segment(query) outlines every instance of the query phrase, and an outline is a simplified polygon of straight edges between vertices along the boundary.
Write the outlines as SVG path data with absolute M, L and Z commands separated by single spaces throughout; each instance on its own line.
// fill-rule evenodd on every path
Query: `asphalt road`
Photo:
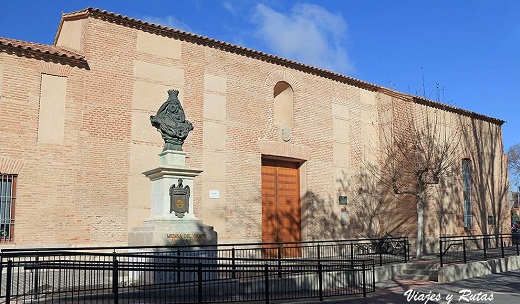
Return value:
M 376 292 L 369 294 L 366 298 L 360 297 L 326 298 L 323 302 L 306 300 L 287 302 L 283 303 L 316 303 L 339 304 L 347 303 L 366 304 L 370 303 L 381 304 L 420 303 L 426 304 L 471 303 L 517 304 L 520 303 L 520 270 L 512 271 L 454 282 L 441 284 L 434 282 L 408 281 L 402 280 L 393 280 L 382 282 L 376 284 Z

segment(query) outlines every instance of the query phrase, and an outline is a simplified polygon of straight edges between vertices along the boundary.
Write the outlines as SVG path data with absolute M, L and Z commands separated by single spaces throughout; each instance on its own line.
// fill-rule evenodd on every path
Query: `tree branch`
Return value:
M 393 179 L 392 182 L 392 187 L 395 194 L 406 194 L 413 195 L 417 196 L 419 194 L 418 191 L 410 190 L 400 190 L 397 185 L 397 183 L 395 179 Z

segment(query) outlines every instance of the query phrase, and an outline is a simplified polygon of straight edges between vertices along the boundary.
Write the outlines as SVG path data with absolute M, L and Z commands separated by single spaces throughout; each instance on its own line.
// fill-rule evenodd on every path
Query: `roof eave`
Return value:
M 238 54 L 259 60 L 279 65 L 354 86 L 371 91 L 378 92 L 387 92 L 391 95 L 400 98 L 411 100 L 417 103 L 431 106 L 474 118 L 482 119 L 501 126 L 505 121 L 455 107 L 412 95 L 399 92 L 377 85 L 347 76 L 297 62 L 280 57 L 210 38 L 178 30 L 109 12 L 90 7 L 84 10 L 63 15 L 60 25 L 60 31 L 63 20 L 79 19 L 91 16 L 135 28 L 140 30 L 211 47 Z
M 6 38 L 0 38 L 0 49 L 2 49 L 9 53 L 29 58 L 35 58 L 41 60 L 57 62 L 80 67 L 88 69 L 88 63 L 82 55 L 51 45 L 47 45 L 28 42 Z

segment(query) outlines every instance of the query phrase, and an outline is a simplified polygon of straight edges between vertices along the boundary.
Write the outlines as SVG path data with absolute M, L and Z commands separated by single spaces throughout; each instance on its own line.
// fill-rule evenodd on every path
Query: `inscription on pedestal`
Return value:
M 167 238 L 174 240 L 179 239 L 189 239 L 198 240 L 207 238 L 205 233 L 176 233 L 174 234 L 167 234 Z
M 175 213 L 176 217 L 183 218 L 185 213 L 189 212 L 189 204 L 190 188 L 186 184 L 183 188 L 182 179 L 178 179 L 178 185 L 172 185 L 169 190 L 170 198 L 170 213 Z

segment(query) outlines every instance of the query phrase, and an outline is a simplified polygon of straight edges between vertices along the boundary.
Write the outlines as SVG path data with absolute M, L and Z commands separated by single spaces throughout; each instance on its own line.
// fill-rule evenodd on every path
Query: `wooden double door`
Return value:
M 262 239 L 263 243 L 294 242 L 301 242 L 301 215 L 300 192 L 300 174 L 299 169 L 300 163 L 287 161 L 267 159 L 262 159 Z M 301 246 L 298 244 L 288 244 L 284 246 L 282 255 L 286 257 L 289 256 L 301 256 Z M 271 253 L 266 253 L 270 256 L 278 255 L 277 250 L 273 249 Z M 273 245 L 266 245 L 264 248 L 273 248 Z

